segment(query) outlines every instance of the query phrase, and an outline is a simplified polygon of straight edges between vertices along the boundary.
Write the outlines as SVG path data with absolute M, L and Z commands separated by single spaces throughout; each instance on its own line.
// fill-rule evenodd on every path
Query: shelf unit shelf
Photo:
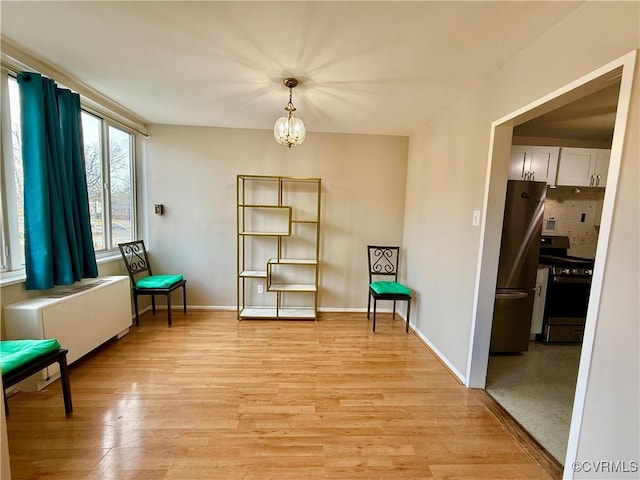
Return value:
M 237 319 L 306 319 L 317 320 L 318 296 L 321 187 L 321 178 L 257 175 L 237 175 Z
M 268 265 L 317 265 L 318 261 L 314 259 L 295 259 L 283 258 L 279 259 L 275 258 L 268 259 Z
M 284 308 L 278 309 L 271 307 L 244 307 L 239 314 L 239 319 L 303 319 L 316 320 L 316 313 L 314 308 Z
M 273 284 L 273 283 L 268 286 L 267 291 L 272 292 L 317 292 L 317 287 L 312 284 Z
M 241 277 L 248 278 L 267 278 L 267 271 L 247 270 L 239 273 L 240 278 Z
M 256 236 L 275 237 L 290 236 L 290 232 L 239 232 L 238 235 L 241 236 Z

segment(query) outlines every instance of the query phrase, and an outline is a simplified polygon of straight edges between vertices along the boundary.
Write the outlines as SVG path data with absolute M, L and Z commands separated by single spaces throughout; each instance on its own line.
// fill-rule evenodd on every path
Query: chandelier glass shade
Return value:
M 283 108 L 287 111 L 287 115 L 278 119 L 275 124 L 274 129 L 274 134 L 275 138 L 278 143 L 289 147 L 299 145 L 303 142 L 306 136 L 306 130 L 302 120 L 293 116 L 296 109 L 292 102 L 292 90 L 299 82 L 293 78 L 285 78 L 282 83 L 289 88 L 289 103 Z

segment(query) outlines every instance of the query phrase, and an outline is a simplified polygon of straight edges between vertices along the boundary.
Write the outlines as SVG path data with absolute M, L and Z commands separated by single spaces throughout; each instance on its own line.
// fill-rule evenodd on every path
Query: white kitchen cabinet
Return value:
M 605 187 L 606 185 L 610 160 L 611 150 L 609 149 L 598 149 L 597 151 L 596 164 L 593 172 L 594 176 L 595 186 L 600 187 Z
M 514 145 L 511 149 L 511 157 L 509 175 L 509 179 L 515 180 L 546 181 L 548 185 L 554 186 L 555 184 L 560 147 L 547 146 L 530 146 Z
M 603 187 L 606 185 L 610 154 L 610 149 L 579 148 L 567 147 L 561 150 L 557 174 L 557 186 L 563 186 Z

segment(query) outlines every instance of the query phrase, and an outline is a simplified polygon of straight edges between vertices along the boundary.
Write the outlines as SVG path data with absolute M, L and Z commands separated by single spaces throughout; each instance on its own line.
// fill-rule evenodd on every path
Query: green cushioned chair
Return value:
M 168 324 L 170 327 L 172 323 L 171 308 L 171 293 L 178 288 L 182 288 L 183 296 L 183 311 L 185 315 L 187 311 L 186 290 L 186 281 L 181 274 L 173 274 L 153 275 L 147 252 L 143 240 L 124 243 L 119 244 L 119 248 L 129 274 L 131 281 L 136 319 L 136 325 L 139 326 L 138 295 L 150 295 L 152 302 L 152 311 L 154 315 L 156 310 L 155 299 L 155 295 L 165 295 L 167 300 L 167 308 Z
M 369 290 L 367 314 L 367 318 L 370 318 L 371 297 L 374 301 L 373 310 L 373 331 L 375 334 L 376 326 L 376 308 L 378 300 L 389 300 L 393 301 L 393 317 L 395 320 L 396 306 L 396 301 L 407 301 L 406 324 L 405 330 L 407 334 L 409 330 L 409 321 L 412 293 L 410 289 L 404 285 L 398 282 L 399 246 L 374 246 L 368 245 L 368 252 L 369 278 Z M 381 277 L 386 280 L 375 280 Z
M 9 340 L 0 341 L 0 368 L 2 377 L 5 412 L 8 417 L 9 412 L 5 389 L 14 385 L 24 380 L 52 364 L 58 362 L 60 369 L 60 377 L 66 416 L 70 416 L 73 410 L 66 358 L 68 350 L 62 348 L 56 339 L 35 340 L 31 339 Z

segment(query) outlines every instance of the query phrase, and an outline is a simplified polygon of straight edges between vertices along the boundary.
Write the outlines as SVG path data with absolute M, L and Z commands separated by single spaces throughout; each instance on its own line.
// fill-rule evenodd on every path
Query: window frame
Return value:
M 131 184 L 131 219 L 132 241 L 137 240 L 137 219 L 136 156 L 136 131 L 83 104 L 82 109 L 83 113 L 90 115 L 101 121 L 100 129 L 101 141 L 100 149 L 101 153 L 102 183 L 102 210 L 106 213 L 103 218 L 103 240 L 105 248 L 96 250 L 96 259 L 112 256 L 115 252 L 119 255 L 118 245 L 111 245 L 113 239 L 112 228 L 113 219 L 112 215 L 111 176 L 110 139 L 109 128 L 115 128 L 129 135 L 129 150 L 130 154 L 129 171 L 129 176 Z
M 131 233 L 131 238 L 127 241 L 134 241 L 138 239 L 137 230 L 137 207 L 136 170 L 135 162 L 136 152 L 136 138 L 135 133 L 132 129 L 110 119 L 104 119 L 104 127 L 106 134 L 104 138 L 107 143 L 104 147 L 107 151 L 109 174 L 108 190 L 109 194 L 107 197 L 109 216 L 108 240 L 111 247 L 107 252 L 119 252 L 118 244 L 112 246 L 113 240 L 113 202 L 111 174 L 111 162 L 110 153 L 111 142 L 110 129 L 113 128 L 125 133 L 129 134 L 129 175 L 131 192 L 129 196 L 131 215 L 130 223 Z

